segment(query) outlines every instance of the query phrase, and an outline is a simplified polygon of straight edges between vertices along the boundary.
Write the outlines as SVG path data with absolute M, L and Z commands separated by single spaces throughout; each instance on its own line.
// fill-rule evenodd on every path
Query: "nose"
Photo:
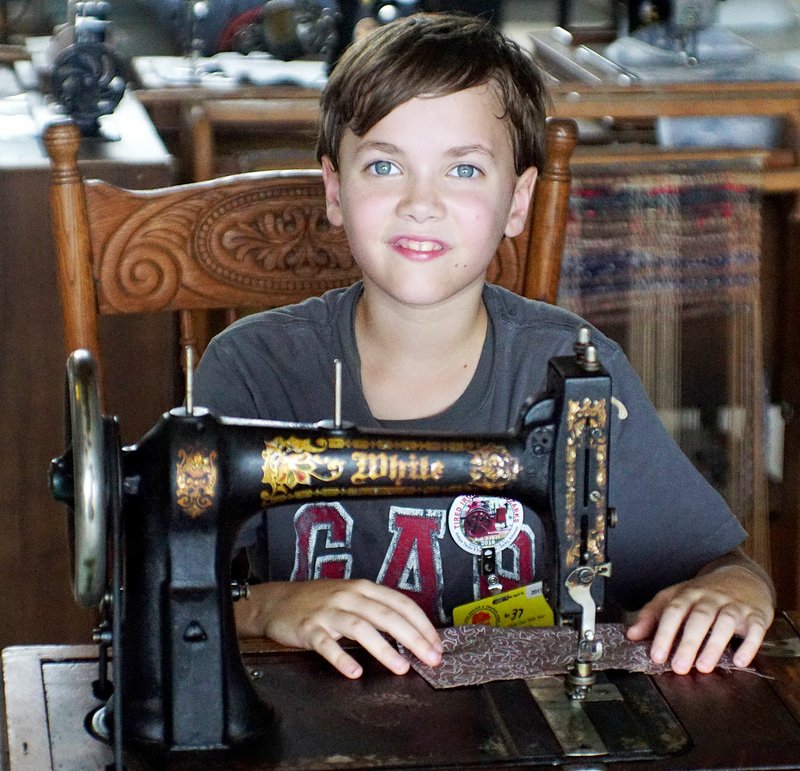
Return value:
M 435 180 L 426 175 L 409 175 L 406 180 L 403 192 L 398 203 L 398 214 L 402 217 L 406 217 L 418 222 L 441 217 L 445 209 L 445 205 L 439 188 Z

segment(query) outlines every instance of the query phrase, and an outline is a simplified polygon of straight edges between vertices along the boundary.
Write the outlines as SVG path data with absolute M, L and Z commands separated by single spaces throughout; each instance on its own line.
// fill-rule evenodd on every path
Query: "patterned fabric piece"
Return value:
M 445 688 L 485 683 L 494 681 L 564 674 L 569 663 L 574 659 L 577 645 L 577 632 L 569 627 L 506 628 L 476 625 L 446 628 L 442 633 L 444 653 L 441 665 L 435 668 L 423 664 L 401 647 L 401 651 L 410 661 L 413 668 L 435 688 Z M 654 674 L 669 671 L 669 666 L 654 664 L 649 657 L 650 642 L 637 643 L 626 640 L 624 624 L 599 624 L 596 629 L 597 637 L 603 644 L 603 656 L 597 663 L 597 670 L 616 669 Z M 729 654 L 725 653 L 717 667 L 724 669 L 735 669 Z

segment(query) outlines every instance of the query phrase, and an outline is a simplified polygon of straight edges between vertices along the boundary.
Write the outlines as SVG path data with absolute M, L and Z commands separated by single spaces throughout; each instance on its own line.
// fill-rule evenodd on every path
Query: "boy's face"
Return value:
M 401 104 L 360 138 L 348 129 L 344 133 L 339 150 L 339 169 L 335 171 L 326 157 L 323 161 L 328 216 L 332 223 L 345 227 L 354 256 L 363 271 L 365 282 L 406 305 L 433 305 L 482 286 L 487 268 L 503 235 L 516 236 L 524 226 L 537 172 L 532 167 L 516 177 L 510 132 L 500 116 L 503 111 L 492 89 L 484 86 L 437 97 L 418 97 Z

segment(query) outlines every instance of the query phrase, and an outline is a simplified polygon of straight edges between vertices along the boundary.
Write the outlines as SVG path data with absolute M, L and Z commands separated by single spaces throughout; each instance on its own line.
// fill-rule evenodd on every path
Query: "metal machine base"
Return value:
M 555 677 L 528 679 L 526 684 L 566 757 L 662 757 L 681 753 L 688 750 L 690 739 L 649 677 L 641 674 L 618 671 L 597 673 L 597 680 L 584 700 L 569 699 L 562 679 Z

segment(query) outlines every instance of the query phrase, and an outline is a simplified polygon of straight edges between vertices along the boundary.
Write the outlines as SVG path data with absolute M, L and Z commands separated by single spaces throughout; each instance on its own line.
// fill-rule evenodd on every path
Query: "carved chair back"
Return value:
M 253 172 L 147 191 L 130 191 L 96 180 L 84 181 L 78 168 L 79 130 L 71 121 L 60 121 L 46 128 L 44 139 L 51 161 L 51 204 L 67 350 L 88 348 L 102 364 L 97 324 L 98 314 L 148 313 L 169 310 L 179 312 L 183 355 L 195 361 L 204 340 L 194 318 L 196 311 L 228 308 L 226 322 L 235 319 L 238 309 L 259 309 L 292 303 L 354 282 L 361 274 L 352 257 L 343 230 L 328 224 L 321 174 L 318 170 Z M 576 140 L 575 121 L 553 119 L 548 125 L 548 162 L 539 177 L 527 229 L 515 239 L 504 239 L 491 265 L 488 279 L 523 295 L 551 302 L 556 300 L 570 185 L 569 159 Z

